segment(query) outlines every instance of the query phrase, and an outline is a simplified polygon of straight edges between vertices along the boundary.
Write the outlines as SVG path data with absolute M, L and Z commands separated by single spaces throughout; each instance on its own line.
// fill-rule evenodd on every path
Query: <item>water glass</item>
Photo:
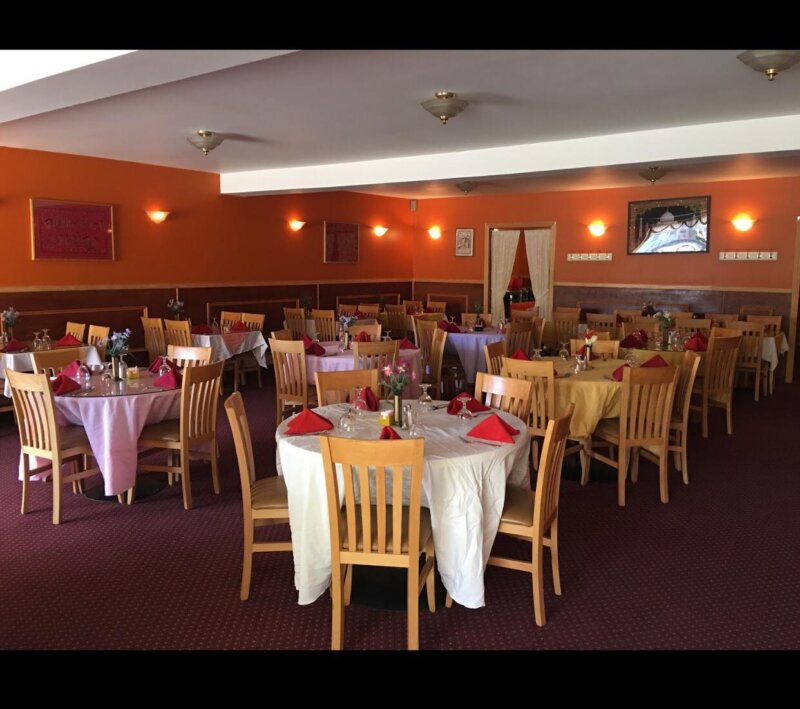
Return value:
M 569 346 L 569 342 L 564 341 L 560 343 L 559 357 L 564 361 L 568 360 L 570 356 Z
M 540 348 L 534 348 L 533 353 L 532 360 L 537 361 L 541 361 L 542 359 L 542 349 Z
M 422 395 L 419 397 L 418 401 L 420 410 L 423 412 L 432 410 L 433 402 L 431 397 L 428 392 L 431 384 L 427 383 L 421 383 L 419 386 L 423 391 Z
M 352 407 L 348 406 L 343 416 L 339 419 L 338 426 L 338 431 L 344 435 L 349 435 L 354 431 L 355 425 L 355 420 Z
M 461 398 L 461 408 L 457 415 L 458 419 L 465 422 L 471 422 L 475 417 L 473 413 L 469 410 L 467 405 L 469 400 L 467 397 Z
M 48 329 L 43 329 L 42 344 L 41 348 L 43 351 L 48 350 L 53 350 L 53 345 L 52 340 L 48 333 Z
M 40 337 L 40 331 L 34 331 L 34 339 L 32 345 L 32 351 L 41 351 L 42 347 L 42 341 Z

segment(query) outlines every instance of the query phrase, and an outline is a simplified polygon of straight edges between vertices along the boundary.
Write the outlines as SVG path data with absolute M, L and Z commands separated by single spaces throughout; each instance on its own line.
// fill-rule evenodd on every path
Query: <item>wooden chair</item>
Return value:
M 681 311 L 679 312 L 672 312 L 671 317 L 673 323 L 677 324 L 677 321 L 682 320 L 694 320 L 694 313 L 690 311 Z
M 746 322 L 754 322 L 763 323 L 764 327 L 764 336 L 775 337 L 781 331 L 782 321 L 782 316 L 766 315 L 756 315 L 748 314 L 746 317 Z M 737 318 L 731 318 L 731 320 L 735 320 Z
M 241 322 L 242 318 L 242 312 L 221 311 L 220 316 L 220 331 L 223 332 L 229 331 L 237 322 Z
M 338 324 L 334 310 L 330 310 L 312 309 L 311 314 L 315 324 L 316 333 L 319 340 L 329 342 L 337 340 Z
M 630 452 L 634 452 L 632 479 L 637 475 L 638 457 L 637 448 L 649 453 L 655 449 L 659 468 L 660 501 L 668 504 L 668 451 L 670 425 L 675 387 L 678 377 L 678 367 L 669 367 L 633 368 L 626 367 L 623 371 L 621 411 L 619 419 L 602 419 L 594 431 L 587 455 L 618 469 L 618 506 L 625 506 L 625 487 Z M 594 450 L 594 445 L 604 445 L 617 450 L 617 459 L 602 455 Z
M 733 383 L 738 351 L 742 336 L 738 330 L 734 336 L 721 336 L 714 333 L 719 328 L 714 328 L 708 345 L 708 349 L 705 355 L 704 372 L 701 381 L 696 385 L 693 393 L 699 399 L 699 403 L 693 404 L 691 409 L 701 411 L 702 421 L 702 434 L 703 438 L 708 438 L 708 413 L 711 406 L 726 409 L 727 431 L 729 435 L 733 435 L 732 416 L 732 403 Z
M 409 316 L 406 315 L 406 311 L 404 305 L 386 305 L 387 330 L 391 333 L 392 338 L 401 340 L 407 336 L 409 329 Z
M 502 362 L 505 355 L 505 342 L 501 340 L 484 345 L 484 350 L 487 372 L 497 376 L 501 376 L 502 366 Z
M 105 344 L 110 334 L 110 327 L 106 327 L 93 325 L 90 325 L 87 343 L 97 348 L 101 348 L 105 349 Z
M 212 347 L 188 347 L 172 345 L 167 346 L 167 357 L 181 368 L 197 366 L 204 366 L 211 363 L 212 353 Z
M 358 305 L 358 311 L 363 316 L 367 318 L 373 318 L 377 319 L 380 314 L 380 305 L 372 303 L 363 303 Z
M 741 334 L 739 330 L 735 328 L 731 327 L 720 327 L 714 326 L 711 330 L 710 337 L 735 337 Z M 728 321 L 732 323 L 740 321 Z
M 172 345 L 186 347 L 192 347 L 192 340 L 189 322 L 185 320 L 176 321 L 164 319 L 165 329 L 165 340 L 167 345 Z
M 325 472 L 330 527 L 332 580 L 332 650 L 339 650 L 343 647 L 344 606 L 349 605 L 353 565 L 383 566 L 407 569 L 407 638 L 409 651 L 419 648 L 419 594 L 425 586 L 429 610 L 435 612 L 434 564 L 435 556 L 429 510 L 420 506 L 423 469 L 424 439 L 369 441 L 320 436 L 319 440 Z M 368 504 L 368 500 L 356 501 L 357 489 L 361 491 L 375 490 L 376 504 Z M 344 491 L 340 491 L 337 469 L 341 465 Z M 419 555 L 425 553 L 424 567 L 419 571 Z M 403 504 L 403 489 L 408 490 L 408 505 Z M 392 478 L 387 481 L 387 468 L 394 472 Z
M 271 331 L 271 338 L 273 339 L 287 341 L 291 341 L 293 340 L 291 331 L 287 329 L 280 329 L 282 330 Z
M 465 327 L 469 327 L 473 326 L 477 318 L 476 313 L 462 312 L 460 316 L 461 318 L 461 325 Z M 486 314 L 481 314 L 481 317 L 486 325 L 491 325 L 492 320 L 492 316 L 491 312 Z
M 675 328 L 679 334 L 681 341 L 687 337 L 691 337 L 699 331 L 708 338 L 712 325 L 711 319 L 679 319 L 675 319 Z
M 655 322 L 654 318 L 651 316 L 645 316 L 640 314 L 632 316 L 630 322 L 634 324 L 642 325 L 645 324 L 651 324 Z
M 291 308 L 283 307 L 286 326 L 292 333 L 292 338 L 296 340 L 301 340 L 306 333 L 306 316 L 304 308 Z
M 382 370 L 387 366 L 394 367 L 397 357 L 399 349 L 399 341 L 393 340 L 385 342 L 353 342 L 351 346 L 353 351 L 354 365 L 354 369 L 374 369 Z
M 307 408 L 309 404 L 309 399 L 305 350 L 302 340 L 290 340 L 292 341 L 269 339 L 269 347 L 272 352 L 275 374 L 277 416 L 276 420 L 279 424 L 284 418 L 286 405 Z
M 610 358 L 615 359 L 619 357 L 619 352 L 620 340 L 606 340 L 598 339 L 592 346 L 592 353 L 599 356 L 605 355 Z M 585 338 L 570 339 L 570 352 L 574 357 L 580 349 L 585 346 Z
M 578 313 L 555 312 L 553 316 L 553 323 L 554 335 L 556 340 L 556 344 L 569 341 L 570 339 L 578 337 L 578 331 L 579 317 Z
M 760 305 L 741 305 L 739 312 L 740 320 L 745 320 L 746 316 L 751 315 L 766 315 L 770 316 L 774 315 L 774 308 L 770 306 Z
M 406 309 L 406 312 L 408 312 L 408 308 L 413 308 L 415 312 L 420 312 L 423 310 L 422 301 L 420 300 L 403 300 L 403 305 Z
M 428 320 L 415 320 L 415 341 L 421 352 L 423 372 L 425 371 L 430 363 L 433 343 L 433 339 L 435 332 L 439 329 L 436 321 Z
M 725 324 L 730 321 L 734 321 L 738 320 L 738 314 L 734 313 L 704 313 L 704 318 L 711 321 L 712 326 L 725 327 Z
M 158 357 L 166 354 L 166 345 L 164 327 L 162 319 L 158 318 L 141 317 L 144 333 L 145 345 L 148 352 L 148 358 L 150 363 L 154 362 Z
M 371 337 L 373 341 L 379 341 L 381 337 L 382 327 L 381 323 L 376 323 L 372 324 L 357 324 L 351 325 L 348 329 L 352 339 L 362 332 L 366 332 Z
M 446 311 L 447 302 L 443 301 L 434 301 L 428 300 L 428 301 L 425 307 L 428 313 L 439 313 L 444 314 Z
M 248 351 L 237 355 L 233 358 L 234 370 L 234 390 L 238 391 L 239 383 L 244 384 L 246 380 L 246 374 L 254 372 L 257 374 L 258 387 L 262 389 L 262 368 L 252 351 Z M 265 314 L 261 313 L 250 313 L 242 312 L 242 322 L 249 327 L 251 331 L 263 332 L 265 318 Z
M 315 378 L 318 401 L 320 406 L 343 403 L 354 400 L 356 387 L 369 387 L 380 398 L 380 392 L 378 387 L 379 369 L 362 369 L 358 370 L 328 371 L 315 371 Z
M 170 483 L 173 475 L 180 475 L 184 509 L 192 509 L 192 497 L 190 475 L 190 460 L 206 460 L 210 462 L 214 494 L 221 494 L 218 470 L 216 437 L 217 403 L 224 361 L 220 361 L 211 364 L 188 367 L 183 370 L 179 420 L 167 420 L 145 426 L 138 440 L 138 447 L 148 453 L 153 449 L 162 449 L 169 452 L 167 465 L 139 464 L 138 471 L 167 472 Z M 128 504 L 133 503 L 135 487 L 128 490 Z
M 251 331 L 263 331 L 265 320 L 265 314 L 261 313 L 247 313 L 243 312 L 241 321 L 244 325 L 248 326 Z
M 518 321 L 509 323 L 506 327 L 506 334 L 504 340 L 504 352 L 506 356 L 511 356 L 518 350 L 522 350 L 525 354 L 529 354 L 531 350 L 530 344 L 533 333 L 533 321 Z
M 575 315 L 580 316 L 581 310 L 580 306 L 576 307 L 562 306 L 556 306 L 553 310 L 554 313 L 561 313 Z
M 338 305 L 339 316 L 343 315 L 351 317 L 355 317 L 358 310 L 358 306 L 354 304 L 345 304 L 343 303 Z
M 65 331 L 65 335 L 70 334 L 74 337 L 84 343 L 84 338 L 86 330 L 86 323 L 78 323 L 67 321 Z
M 540 317 L 536 317 L 533 321 L 533 327 L 531 339 L 531 349 L 541 349 L 543 336 L 546 323 L 546 320 Z
M 637 310 L 629 309 L 615 309 L 613 312 L 615 324 L 619 323 L 620 325 L 625 322 L 632 322 L 632 318 L 641 316 L 641 309 Z
M 696 352 L 686 351 L 679 372 L 670 424 L 670 434 L 669 451 L 674 453 L 674 461 L 676 469 L 682 472 L 684 484 L 688 484 L 688 460 L 687 456 L 688 438 L 688 429 L 692 391 L 694 388 L 698 370 L 702 359 Z
M 510 313 L 511 317 L 511 322 L 526 321 L 532 321 L 539 317 L 539 306 L 536 306 L 527 310 L 511 309 Z
M 68 365 L 77 360 L 81 359 L 81 349 L 77 347 L 72 348 L 61 348 L 52 350 L 32 352 L 31 356 L 33 368 L 35 373 L 45 374 L 49 377 L 53 377 L 57 375 Z
M 487 406 L 509 413 L 527 422 L 530 415 L 531 401 L 533 385 L 531 381 L 488 374 L 483 372 L 477 372 L 475 384 L 475 397 Z
M 562 418 L 549 420 L 544 440 L 542 455 L 535 491 L 507 484 L 498 532 L 518 538 L 531 540 L 532 550 L 530 561 L 491 555 L 487 564 L 521 571 L 532 574 L 532 585 L 535 622 L 541 628 L 546 622 L 543 576 L 543 549 L 546 545 L 550 550 L 554 592 L 561 596 L 558 542 L 558 518 L 561 472 L 572 415 L 573 404 Z
M 745 322 L 736 321 L 728 323 L 728 328 L 739 331 L 742 337 L 738 351 L 734 376 L 741 373 L 746 377 L 749 373 L 754 374 L 754 400 L 759 402 L 759 389 L 763 387 L 764 394 L 767 395 L 770 369 L 768 365 L 764 367 L 762 359 L 764 328 L 764 324 L 759 322 Z
M 69 483 L 77 484 L 85 478 L 101 473 L 98 467 L 87 468 L 87 464 L 92 452 L 84 427 L 74 426 L 59 427 L 56 423 L 54 398 L 47 375 L 23 373 L 7 369 L 6 376 L 9 382 L 20 439 L 22 471 L 22 490 L 21 513 L 25 514 L 28 509 L 28 487 L 31 477 L 51 469 L 53 503 L 52 524 L 61 524 L 61 501 L 62 485 Z M 62 464 L 73 460 L 77 461 L 78 471 L 67 474 L 62 473 Z M 50 462 L 35 469 L 30 469 L 30 455 Z
M 292 542 L 254 542 L 255 527 L 289 522 L 288 499 L 284 478 L 279 475 L 273 475 L 256 480 L 253 450 L 248 422 L 241 395 L 236 391 L 225 401 L 224 405 L 232 433 L 237 457 L 242 495 L 244 529 L 243 562 L 240 595 L 241 600 L 248 600 L 250 592 L 253 556 L 256 553 L 292 550 Z
M 599 314 L 587 313 L 586 315 L 587 329 L 597 332 L 609 332 L 612 339 L 616 335 L 617 329 L 616 320 L 614 315 L 605 313 Z
M 427 360 L 423 360 L 424 364 L 422 382 L 428 384 L 432 385 L 430 393 L 434 399 L 438 399 L 442 397 L 442 368 L 444 355 L 444 351 L 448 333 L 437 327 L 433 334 L 430 349 Z

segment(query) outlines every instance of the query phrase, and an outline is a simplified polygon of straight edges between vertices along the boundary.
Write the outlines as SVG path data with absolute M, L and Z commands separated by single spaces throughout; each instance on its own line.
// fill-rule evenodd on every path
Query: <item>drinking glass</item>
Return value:
M 49 350 L 53 349 L 53 344 L 51 339 L 48 333 L 48 329 L 44 328 L 43 331 L 42 341 L 42 345 L 41 350 Z
M 385 330 L 381 339 L 385 342 L 391 341 L 391 331 L 389 330 Z
M 540 348 L 534 348 L 533 353 L 532 360 L 537 361 L 541 361 L 542 359 L 542 349 Z
M 560 343 L 559 357 L 564 361 L 568 360 L 570 356 L 569 346 L 569 342 L 565 341 Z
M 474 414 L 469 410 L 467 404 L 469 399 L 465 397 L 461 399 L 461 408 L 458 413 L 457 416 L 459 420 L 468 422 L 475 418 Z
M 40 331 L 34 331 L 34 339 L 32 345 L 32 351 L 40 351 L 42 348 L 42 341 L 40 337 Z
M 421 411 L 424 412 L 432 410 L 433 402 L 431 397 L 428 392 L 428 391 L 432 384 L 426 383 L 420 383 L 419 386 L 423 391 L 422 395 L 418 399 L 419 406 Z
M 162 357 L 162 364 L 160 365 L 158 375 L 162 376 L 169 373 L 172 369 L 169 364 L 169 359 L 166 357 Z
M 339 420 L 338 425 L 338 429 L 340 433 L 347 435 L 353 432 L 355 425 L 355 419 L 353 413 L 353 406 L 348 406 L 343 416 Z
M 351 408 L 354 408 L 357 415 L 362 416 L 367 409 L 366 402 L 362 399 L 362 395 L 364 387 L 360 386 L 356 386 L 356 395 L 355 399 Z

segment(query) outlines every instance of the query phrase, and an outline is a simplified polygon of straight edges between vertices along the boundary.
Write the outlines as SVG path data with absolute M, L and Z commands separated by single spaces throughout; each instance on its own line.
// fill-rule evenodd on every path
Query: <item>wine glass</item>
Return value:
M 468 422 L 475 418 L 474 414 L 469 410 L 468 405 L 469 397 L 464 397 L 460 399 L 461 403 L 461 408 L 457 414 L 458 419 L 462 421 Z
M 343 416 L 339 419 L 338 426 L 339 432 L 345 435 L 352 433 L 355 427 L 355 419 L 353 413 L 353 406 L 348 406 Z
M 537 361 L 541 361 L 542 359 L 542 349 L 540 348 L 534 348 L 533 353 L 532 360 Z
M 32 345 L 32 351 L 40 351 L 42 348 L 42 341 L 40 337 L 41 331 L 34 331 L 34 339 Z
M 385 330 L 381 339 L 385 342 L 391 341 L 391 331 L 387 329 L 388 330 Z
M 570 358 L 569 343 L 570 342 L 564 341 L 560 343 L 559 357 L 564 361 L 566 361 Z
M 423 392 L 418 401 L 421 412 L 426 412 L 432 410 L 433 402 L 431 397 L 428 392 L 429 389 L 432 385 L 429 383 L 420 383 L 419 385 Z
M 51 339 L 48 333 L 49 332 L 47 328 L 43 328 L 42 345 L 42 350 L 49 350 L 53 349 L 53 344 Z
M 354 408 L 357 416 L 362 416 L 367 409 L 366 401 L 362 397 L 364 386 L 356 386 L 356 394 L 352 409 Z
M 172 370 L 167 356 L 162 357 L 162 362 L 159 368 L 158 377 L 162 376 L 171 372 Z

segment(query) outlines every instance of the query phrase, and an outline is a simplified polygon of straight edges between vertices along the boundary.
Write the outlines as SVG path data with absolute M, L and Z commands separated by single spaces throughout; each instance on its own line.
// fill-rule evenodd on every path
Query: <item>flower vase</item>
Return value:
M 670 332 L 668 327 L 661 327 L 661 349 L 665 350 L 669 349 L 669 332 Z
M 585 369 L 588 370 L 593 368 L 591 363 L 592 355 L 592 346 L 591 344 L 585 345 L 584 349 L 584 353 Z
M 111 356 L 112 374 L 114 381 L 122 381 L 121 370 L 121 356 Z
M 402 427 L 403 423 L 402 400 L 402 395 L 393 395 L 394 413 L 394 422 L 397 427 Z
M 342 334 L 342 345 L 344 350 L 350 350 L 350 335 L 349 331 L 345 330 Z

